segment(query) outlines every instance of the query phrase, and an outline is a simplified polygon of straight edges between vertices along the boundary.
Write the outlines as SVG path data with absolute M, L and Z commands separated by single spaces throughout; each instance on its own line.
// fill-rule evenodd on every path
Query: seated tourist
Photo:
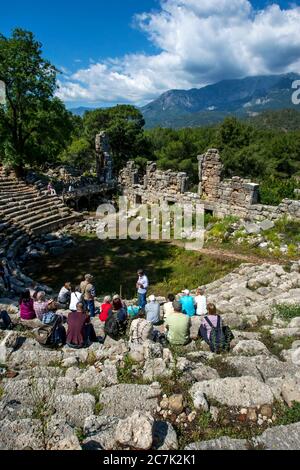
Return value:
M 96 292 L 95 287 L 93 283 L 93 276 L 89 274 L 85 274 L 85 280 L 81 282 L 80 286 L 80 290 L 83 295 L 83 298 L 85 306 L 88 310 L 91 317 L 94 318 L 96 313 L 95 308 L 95 300 Z
M 64 317 L 56 312 L 60 305 L 56 302 L 51 299 L 48 303 L 48 307 L 46 312 L 43 315 L 41 319 L 42 323 L 53 327 L 52 334 L 48 346 L 53 346 L 60 347 L 66 345 L 66 331 L 63 325 Z
M 205 290 L 201 288 L 198 288 L 196 292 L 195 300 L 196 308 L 196 315 L 201 316 L 203 316 L 207 314 L 207 300 L 205 294 Z
M 62 308 L 68 308 L 70 303 L 71 295 L 71 289 L 72 287 L 70 282 L 66 282 L 60 291 L 57 299 Z
M 175 297 L 173 294 L 169 294 L 168 297 L 168 302 L 167 302 L 163 305 L 163 309 L 164 319 L 167 318 L 168 315 L 175 312 L 174 311 L 173 302 L 175 301 Z
M 21 295 L 19 303 L 20 305 L 20 316 L 22 320 L 31 320 L 35 318 L 36 318 L 35 310 L 34 309 L 34 302 L 33 300 L 30 296 L 30 292 L 29 290 L 25 290 Z
M 194 298 L 190 295 L 190 291 L 187 289 L 183 291 L 184 295 L 181 297 L 179 302 L 180 302 L 182 308 L 182 312 L 190 317 L 194 316 L 195 314 L 195 303 Z
M 9 315 L 7 312 L 8 311 L 0 311 L 0 330 L 5 330 L 14 328 L 13 327 L 13 325 Z
M 190 318 L 188 315 L 182 313 L 182 308 L 180 302 L 174 301 L 173 305 L 174 309 L 174 313 L 170 313 L 165 320 L 165 327 L 167 331 L 167 339 L 170 344 L 175 345 L 185 345 L 189 342 Z
M 130 326 L 129 335 L 129 340 L 132 345 L 142 345 L 145 341 L 154 339 L 154 331 L 153 324 L 145 319 L 145 315 L 142 309 L 140 311 L 137 318 L 133 320 Z
M 112 307 L 111 312 L 115 315 L 117 319 L 120 324 L 121 329 L 125 332 L 127 325 L 128 319 L 127 310 L 119 296 L 114 296 L 112 303 Z
M 141 309 L 138 305 L 138 301 L 135 301 L 133 304 L 127 307 L 127 311 L 128 315 L 130 318 L 134 318 L 137 317 Z
M 44 291 L 41 291 L 36 293 L 36 297 L 34 300 L 34 309 L 36 316 L 40 321 L 45 313 L 48 311 L 48 303 L 49 303 L 46 299 L 46 295 Z
M 84 305 L 82 302 L 78 302 L 76 312 L 71 312 L 68 317 L 67 321 L 68 325 L 67 336 L 67 342 L 68 346 L 77 349 L 87 347 L 93 342 L 97 342 L 96 334 L 93 326 L 90 322 L 90 317 L 85 311 Z
M 99 317 L 102 322 L 104 322 L 107 320 L 109 312 L 112 308 L 112 301 L 111 296 L 105 296 L 104 299 L 103 303 L 100 308 L 100 315 Z
M 69 310 L 74 311 L 78 310 L 77 309 L 77 305 L 78 303 L 83 301 L 83 296 L 80 290 L 80 286 L 74 286 L 76 287 L 71 287 L 71 295 L 70 299 Z
M 217 327 L 218 319 L 219 317 L 217 313 L 216 307 L 214 304 L 210 303 L 207 305 L 207 309 L 208 313 L 202 320 L 200 328 L 201 336 L 207 344 L 209 344 L 210 336 L 212 329 L 212 327 Z
M 160 321 L 160 306 L 159 302 L 156 301 L 156 297 L 153 295 L 149 295 L 149 300 L 145 307 L 146 319 L 152 323 L 153 325 L 157 325 Z
M 231 342 L 234 337 L 229 327 L 225 326 L 221 318 L 217 313 L 217 310 L 215 305 L 210 302 L 207 306 L 208 313 L 203 319 L 201 323 L 199 332 L 204 341 L 209 345 L 212 352 L 219 353 L 223 351 L 229 351 Z M 212 336 L 213 331 L 214 335 Z

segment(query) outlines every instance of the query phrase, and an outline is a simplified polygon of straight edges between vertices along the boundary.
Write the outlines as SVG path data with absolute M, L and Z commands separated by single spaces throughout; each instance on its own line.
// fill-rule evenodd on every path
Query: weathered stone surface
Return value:
M 255 340 L 247 340 L 245 341 L 240 341 L 234 348 L 232 352 L 237 355 L 243 355 L 245 356 L 250 355 L 254 356 L 259 355 L 270 355 L 270 353 L 265 345 L 259 341 Z
M 43 350 L 40 346 L 34 350 L 28 351 L 25 355 L 23 350 L 18 350 L 12 353 L 9 359 L 9 363 L 14 367 L 19 366 L 25 367 L 46 366 L 52 365 L 53 363 L 57 363 L 61 362 L 62 358 L 62 351 L 55 351 Z
M 190 381 L 196 381 L 198 382 L 204 380 L 209 380 L 219 378 L 219 375 L 217 371 L 211 367 L 205 365 L 201 363 L 192 362 L 187 359 L 183 357 L 179 357 L 177 360 L 176 366 L 179 371 L 183 372 L 183 379 Z
M 157 359 L 148 359 L 145 363 L 143 373 L 143 379 L 148 380 L 153 380 L 158 377 L 168 377 L 172 374 L 172 370 L 168 368 L 164 360 L 160 358 L 155 358 Z
M 291 377 L 284 380 L 281 387 L 281 393 L 284 400 L 290 407 L 293 405 L 293 402 L 297 402 L 300 403 L 300 376 L 298 377 Z
M 238 439 L 232 439 L 228 437 L 220 437 L 222 438 L 207 441 L 203 441 L 190 444 L 186 446 L 184 450 L 190 450 L 194 451 L 197 450 L 248 450 L 249 447 L 246 440 Z
M 233 406 L 250 407 L 273 403 L 274 397 L 270 387 L 259 381 L 255 377 L 245 376 L 247 377 L 218 379 L 215 380 L 205 381 L 194 384 L 190 390 L 190 393 L 194 401 L 195 406 L 198 405 L 197 398 L 199 393 L 203 393 L 208 399 L 213 399 L 224 405 Z
M 83 427 L 85 422 L 86 418 L 94 414 L 95 402 L 95 398 L 91 395 L 87 393 L 82 393 L 74 396 L 68 395 L 59 395 L 55 397 L 54 403 L 54 407 L 58 416 L 65 419 L 68 424 L 75 427 Z
M 155 421 L 153 429 L 153 449 L 161 451 L 166 450 L 178 450 L 178 441 L 176 432 L 172 425 L 168 422 L 162 421 Z
M 114 385 L 118 383 L 117 374 L 117 369 L 114 364 L 106 363 L 100 370 L 93 366 L 88 367 L 83 373 L 76 378 L 76 382 L 78 386 L 78 391 L 88 391 L 89 389 L 93 389 L 103 387 Z
M 116 429 L 115 436 L 116 442 L 122 446 L 127 447 L 138 450 L 148 450 L 152 447 L 153 437 L 153 428 L 154 420 L 150 413 L 138 411 L 135 411 L 132 415 L 120 421 L 119 422 Z
M 83 442 L 82 446 L 84 450 L 113 450 L 116 446 L 115 435 L 118 423 L 119 423 L 120 419 L 115 417 L 99 416 L 91 416 L 86 418 L 83 429 L 84 433 L 87 437 Z
M 300 450 L 300 423 L 296 423 L 291 425 L 283 426 L 278 426 L 267 430 L 260 436 L 255 439 L 255 442 L 258 444 L 263 445 L 266 450 Z
M 17 380 L 10 380 L 8 379 L 4 381 L 3 391 L 5 400 L 10 401 L 14 400 L 33 408 L 42 402 L 46 401 L 51 406 L 53 405 L 53 401 L 55 396 L 62 393 L 71 395 L 75 392 L 76 386 L 73 381 L 65 377 L 51 378 L 46 378 L 33 378 Z
M 103 406 L 102 415 L 118 417 L 122 419 L 132 414 L 135 410 L 153 413 L 155 412 L 158 405 L 158 398 L 161 394 L 161 390 L 158 382 L 150 385 L 121 384 L 110 387 L 101 392 L 99 401 Z
M 39 420 L 25 419 L 10 421 L 5 419 L 0 422 L 0 450 L 81 450 L 81 447 L 73 429 L 63 421 L 52 418 L 49 422 L 46 428 L 46 431 L 42 429 L 42 424 Z

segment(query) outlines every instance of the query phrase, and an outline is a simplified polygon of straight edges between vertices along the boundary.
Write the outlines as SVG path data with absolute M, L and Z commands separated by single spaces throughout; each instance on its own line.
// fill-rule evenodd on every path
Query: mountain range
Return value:
M 191 127 L 214 124 L 221 121 L 228 115 L 235 115 L 241 118 L 254 117 L 267 110 L 274 110 L 292 108 L 300 110 L 300 106 L 292 104 L 292 95 L 295 91 L 292 87 L 293 82 L 300 79 L 300 75 L 293 73 L 289 74 L 247 77 L 243 79 L 225 80 L 199 89 L 183 90 L 171 90 L 164 93 L 157 99 L 141 109 L 145 118 L 147 128 L 158 126 L 178 128 L 183 127 Z
M 293 82 L 300 79 L 300 75 L 295 73 L 288 74 L 257 76 L 248 77 L 241 79 L 224 80 L 198 89 L 182 90 L 170 90 L 164 93 L 155 100 L 140 109 L 145 119 L 147 128 L 152 128 L 156 126 L 178 128 L 212 125 L 222 121 L 227 115 L 234 115 L 242 119 L 255 117 L 266 111 L 286 109 L 294 109 L 300 111 L 300 105 L 293 104 L 292 95 L 295 91 L 292 87 Z M 75 114 L 82 115 L 91 108 L 82 107 L 70 110 Z

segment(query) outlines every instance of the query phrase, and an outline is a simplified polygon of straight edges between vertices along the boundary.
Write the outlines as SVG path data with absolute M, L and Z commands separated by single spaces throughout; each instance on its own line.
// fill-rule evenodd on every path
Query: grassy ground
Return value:
M 149 276 L 151 287 L 150 291 L 158 295 L 166 295 L 170 292 L 179 292 L 186 287 L 192 288 L 209 283 L 225 275 L 240 264 L 235 260 L 226 260 L 210 257 L 175 246 L 167 242 L 157 242 L 142 240 L 113 240 L 103 241 L 93 236 L 78 236 L 76 238 L 77 246 L 67 250 L 63 256 L 57 257 L 46 256 L 42 262 L 33 261 L 26 265 L 26 273 L 38 281 L 47 284 L 57 290 L 62 286 L 64 282 L 69 280 L 74 283 L 80 282 L 85 273 L 94 273 L 98 296 L 110 293 L 119 293 L 121 284 L 123 296 L 129 298 L 135 297 L 136 270 L 143 267 Z

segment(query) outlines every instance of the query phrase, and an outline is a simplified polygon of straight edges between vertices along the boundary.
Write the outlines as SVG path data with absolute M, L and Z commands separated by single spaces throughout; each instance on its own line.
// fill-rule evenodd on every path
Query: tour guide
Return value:
M 137 271 L 138 276 L 138 280 L 136 286 L 138 290 L 138 305 L 140 308 L 144 308 L 147 302 L 146 303 L 147 291 L 149 286 L 149 282 L 147 277 L 142 269 L 141 269 Z

